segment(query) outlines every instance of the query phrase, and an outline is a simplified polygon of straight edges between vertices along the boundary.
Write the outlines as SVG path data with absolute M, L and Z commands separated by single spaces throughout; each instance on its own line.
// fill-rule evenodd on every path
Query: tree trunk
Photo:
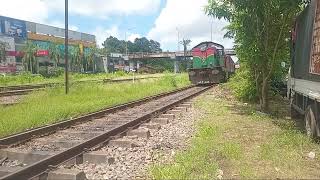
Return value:
M 268 79 L 264 78 L 261 85 L 261 95 L 260 102 L 261 110 L 264 112 L 268 112 L 269 110 L 269 105 L 268 92 L 269 88 Z
M 29 63 L 30 67 L 30 71 L 32 75 L 33 73 L 33 63 L 32 61 Z

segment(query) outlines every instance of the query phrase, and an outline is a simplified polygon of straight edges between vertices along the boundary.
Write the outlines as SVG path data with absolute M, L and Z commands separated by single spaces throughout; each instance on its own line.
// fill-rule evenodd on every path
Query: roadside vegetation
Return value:
M 224 36 L 235 39 L 235 45 L 237 56 L 240 60 L 240 64 L 243 77 L 238 77 L 244 80 L 239 82 L 238 87 L 243 83 L 243 87 L 237 88 L 237 95 L 245 99 L 253 99 L 260 103 L 261 110 L 265 112 L 269 112 L 270 91 L 272 83 L 283 80 L 288 71 L 290 58 L 290 33 L 296 16 L 301 12 L 308 1 L 304 0 L 235 0 L 231 1 L 227 0 L 223 1 L 217 0 L 208 0 L 208 4 L 205 10 L 208 15 L 221 19 L 223 18 L 231 23 L 225 28 L 229 31 Z M 280 65 L 286 63 L 286 68 Z
M 158 79 L 152 79 L 144 80 L 134 83 L 100 84 L 85 84 L 73 85 L 70 90 L 70 94 L 66 95 L 65 96 L 63 87 L 57 87 L 53 89 L 45 89 L 47 90 L 32 93 L 22 100 L 22 102 L 16 105 L 5 107 L 0 105 L 0 137 L 6 136 L 15 133 L 31 128 L 33 128 L 63 120 L 83 114 L 119 104 L 139 99 L 148 96 L 176 89 L 190 84 L 187 75 L 183 74 L 174 76 L 168 74 Z
M 220 87 L 213 90 L 209 93 L 198 98 L 195 102 L 195 106 L 196 110 L 201 112 L 202 116 L 196 125 L 197 130 L 188 148 L 184 152 L 177 153 L 173 162 L 166 164 L 156 164 L 150 169 L 151 177 L 155 179 L 217 179 L 248 178 L 269 179 L 284 178 L 288 179 L 295 178 L 302 179 L 319 178 L 318 172 L 320 161 L 319 157 L 320 151 L 320 147 L 301 132 L 295 122 L 289 118 L 288 108 L 283 104 L 287 102 L 280 97 L 272 101 L 270 108 L 270 115 L 259 112 L 259 106 L 240 102 L 230 95 L 230 90 Z
M 56 77 L 47 78 L 43 76 L 39 75 L 34 75 L 30 73 L 22 73 L 24 74 L 16 75 L 11 75 L 1 76 L 0 74 L 0 86 L 24 85 L 33 84 L 55 83 L 63 83 L 64 81 L 64 75 L 63 73 L 60 75 Z M 119 72 L 111 73 L 87 74 L 77 73 L 70 73 L 69 77 L 71 82 L 74 81 L 97 80 L 108 79 L 111 79 L 123 77 L 129 77 L 133 76 L 132 73 L 126 73 L 122 71 L 117 71 Z M 147 76 L 145 75 L 137 74 L 134 76 Z M 150 75 L 153 76 L 157 76 L 158 74 L 154 75 Z

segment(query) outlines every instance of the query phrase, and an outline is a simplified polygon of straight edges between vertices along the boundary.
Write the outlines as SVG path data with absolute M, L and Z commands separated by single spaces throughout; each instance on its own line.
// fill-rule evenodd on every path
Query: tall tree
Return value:
M 124 53 L 126 52 L 126 48 L 128 48 L 128 52 L 162 52 L 161 46 L 159 42 L 153 40 L 149 40 L 145 37 L 140 38 L 136 38 L 134 42 L 121 40 L 122 41 L 119 40 L 115 37 L 110 36 L 104 41 L 103 46 L 108 52 L 119 53 Z
M 60 62 L 61 54 L 60 50 L 59 45 L 58 43 L 51 43 L 49 47 L 49 57 L 51 61 L 53 61 L 55 69 L 57 66 Z
M 92 69 L 94 73 L 95 71 L 96 61 L 95 63 L 96 55 L 99 54 L 105 54 L 103 53 L 107 54 L 101 49 L 99 49 L 95 47 L 91 47 L 93 48 L 90 48 L 88 52 L 85 54 L 86 64 L 85 69 L 87 72 L 89 68 L 88 67 L 92 66 Z
M 70 66 L 71 64 L 71 70 L 80 72 L 81 71 L 82 71 L 83 58 L 81 52 L 80 54 L 80 50 L 79 46 L 74 46 L 71 50 L 71 61 Z
M 124 53 L 125 51 L 125 43 L 124 41 L 122 42 L 115 37 L 111 36 L 107 38 L 102 45 L 103 45 L 103 47 L 107 49 L 109 52 L 118 53 Z
M 36 53 L 38 49 L 38 47 L 31 41 L 27 41 L 26 45 L 23 50 L 24 54 L 23 58 L 22 58 L 25 70 L 28 71 L 30 71 L 32 73 L 39 73 L 39 61 L 37 57 L 36 58 Z
M 136 52 L 151 52 L 151 46 L 150 42 L 147 38 L 143 37 L 141 38 L 136 38 L 134 42 L 135 46 Z
M 150 51 L 153 52 L 162 52 L 162 51 L 160 43 L 151 39 L 150 42 Z
M 226 28 L 229 30 L 225 37 L 235 37 L 236 51 L 241 61 L 242 68 L 247 68 L 252 75 L 251 79 L 255 82 L 262 111 L 268 111 L 269 105 L 269 95 L 270 81 L 277 69 L 280 69 L 280 62 L 289 58 L 289 51 L 288 40 L 290 36 L 290 32 L 294 18 L 301 10 L 303 0 L 208 0 L 208 5 L 205 10 L 208 15 L 228 20 L 231 24 Z

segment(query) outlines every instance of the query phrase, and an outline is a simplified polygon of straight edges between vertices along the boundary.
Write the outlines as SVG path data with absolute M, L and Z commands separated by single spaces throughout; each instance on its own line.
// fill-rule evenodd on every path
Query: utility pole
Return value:
M 178 33 L 178 53 L 180 50 L 180 33 L 178 28 L 176 28 Z
M 177 50 L 178 54 L 180 50 L 180 33 L 178 27 L 176 27 L 176 28 L 178 35 L 178 52 Z M 178 71 L 178 65 L 177 58 L 174 62 L 174 72 L 175 74 L 178 73 L 179 69 Z
M 126 56 L 128 56 L 128 49 L 127 36 L 127 31 L 125 31 L 125 35 L 126 49 Z
M 69 92 L 69 86 L 68 69 L 68 0 L 65 0 L 65 93 L 68 94 Z
M 213 40 L 213 18 L 211 16 L 211 43 Z

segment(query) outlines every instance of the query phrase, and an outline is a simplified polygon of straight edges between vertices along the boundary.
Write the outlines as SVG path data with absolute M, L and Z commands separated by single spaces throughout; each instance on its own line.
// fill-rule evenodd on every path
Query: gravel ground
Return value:
M 16 95 L 14 96 L 0 97 L 0 105 L 9 105 L 19 103 L 25 95 Z
M 166 163 L 170 162 L 177 151 L 182 150 L 186 148 L 190 139 L 194 133 L 194 123 L 198 113 L 191 107 L 181 118 L 177 118 L 173 121 L 166 125 L 161 126 L 161 130 L 150 130 L 151 135 L 150 139 L 134 137 L 125 137 L 133 140 L 137 147 L 131 148 L 109 147 L 105 147 L 100 150 L 104 152 L 109 156 L 116 160 L 110 164 L 92 164 L 86 163 L 76 166 L 77 169 L 82 170 L 86 173 L 88 179 L 144 179 L 148 178 L 148 168 L 155 163 Z

